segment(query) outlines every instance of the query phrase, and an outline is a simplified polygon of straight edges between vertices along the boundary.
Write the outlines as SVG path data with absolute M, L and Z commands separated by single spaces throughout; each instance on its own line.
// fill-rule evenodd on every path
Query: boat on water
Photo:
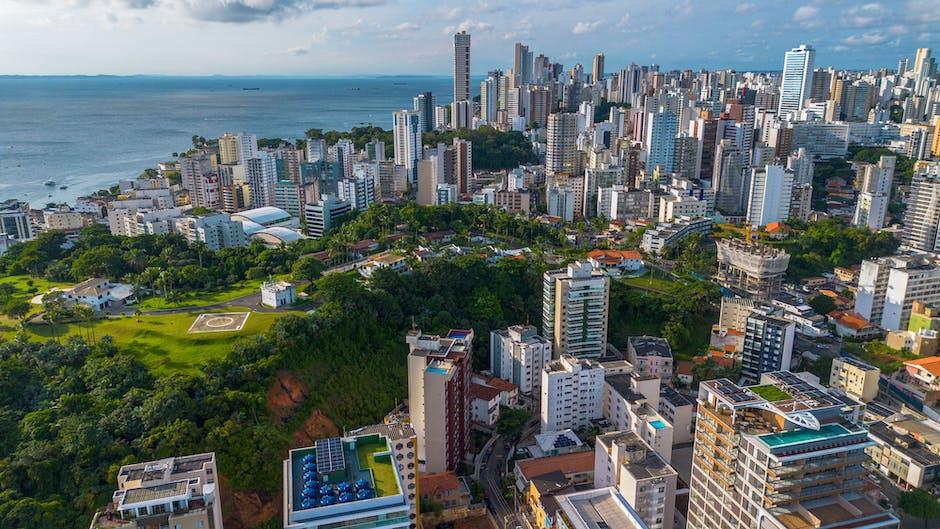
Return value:
M 242 90 L 247 91 L 257 91 L 261 89 L 258 87 L 243 87 Z
M 49 187 L 55 186 L 56 182 L 52 180 L 48 180 L 43 184 L 46 186 L 51 186 Z
M 68 189 L 68 185 L 62 185 L 58 188 L 61 190 L 65 190 Z

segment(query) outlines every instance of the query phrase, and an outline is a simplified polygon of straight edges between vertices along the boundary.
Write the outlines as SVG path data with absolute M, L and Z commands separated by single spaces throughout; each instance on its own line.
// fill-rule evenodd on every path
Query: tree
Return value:
M 65 303 L 64 297 L 60 291 L 54 291 L 46 294 L 42 297 L 43 314 L 42 318 L 48 322 L 53 339 L 56 339 L 56 334 L 55 323 L 59 320 L 68 315 L 68 309 Z
M 513 408 L 502 406 L 500 408 L 500 417 L 497 422 L 496 427 L 496 432 L 506 439 L 512 442 L 518 441 L 522 434 L 529 417 L 529 412 L 520 408 Z
M 924 524 L 924 529 L 928 529 L 929 522 L 940 517 L 940 504 L 929 491 L 919 488 L 915 488 L 901 493 L 899 499 L 899 508 L 910 516 L 918 518 L 922 520 Z
M 809 305 L 814 309 L 817 314 L 825 315 L 833 311 L 837 308 L 832 298 L 822 294 L 814 296 L 809 302 Z
M 291 271 L 294 279 L 305 279 L 310 281 L 314 281 L 320 277 L 325 267 L 321 261 L 311 256 L 304 256 L 295 261 L 291 268 Z
M 5 303 L 2 309 L 3 313 L 9 317 L 21 321 L 29 314 L 30 309 L 30 305 L 28 301 L 21 299 L 11 299 Z

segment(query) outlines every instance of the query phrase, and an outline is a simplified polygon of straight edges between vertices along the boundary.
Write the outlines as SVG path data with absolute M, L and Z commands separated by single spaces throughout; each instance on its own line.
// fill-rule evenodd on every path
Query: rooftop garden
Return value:
M 766 385 L 757 386 L 748 388 L 754 393 L 769 402 L 788 400 L 792 398 L 789 394 L 776 386 L 768 384 Z
M 376 497 L 383 497 L 399 493 L 397 480 L 390 454 L 376 455 L 390 450 L 387 445 L 381 438 L 363 441 L 360 437 L 356 444 L 356 449 L 359 467 L 363 469 L 369 468 L 373 474 Z

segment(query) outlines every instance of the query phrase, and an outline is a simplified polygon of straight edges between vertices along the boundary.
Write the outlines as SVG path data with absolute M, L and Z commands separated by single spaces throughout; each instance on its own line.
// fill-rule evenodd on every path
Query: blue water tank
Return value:
M 353 500 L 354 498 L 353 494 L 349 493 L 344 493 L 339 496 L 339 502 L 342 503 L 347 503 Z
M 319 502 L 321 506 L 326 506 L 334 504 L 336 501 L 336 497 L 331 495 L 326 495 L 321 498 Z
M 365 490 L 360 490 L 356 495 L 357 499 L 360 500 L 371 498 L 373 497 L 373 491 L 368 489 L 363 489 Z
M 355 482 L 356 489 L 366 489 L 371 488 L 371 486 L 368 480 L 362 479 L 360 479 Z
M 331 486 L 332 485 L 326 484 L 320 487 L 320 494 L 324 495 L 328 494 L 332 494 L 333 490 Z
M 318 502 L 314 499 L 304 499 L 301 505 L 303 509 L 309 509 L 317 506 Z

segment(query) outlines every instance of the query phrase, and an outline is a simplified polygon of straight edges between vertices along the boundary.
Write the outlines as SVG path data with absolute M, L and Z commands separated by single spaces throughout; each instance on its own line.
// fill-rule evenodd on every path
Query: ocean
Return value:
M 367 123 L 390 129 L 393 111 L 412 107 L 412 99 L 418 92 L 431 91 L 440 104 L 449 103 L 454 93 L 450 77 L 424 76 L 324 78 L 142 77 L 0 77 L 0 199 L 17 198 L 29 201 L 34 208 L 49 202 L 71 202 L 77 197 L 114 185 L 119 179 L 136 177 L 142 170 L 190 148 L 193 134 L 213 139 L 228 131 L 253 133 L 260 137 L 301 138 L 309 128 L 344 130 Z M 55 186 L 44 186 L 47 179 L 56 182 Z

